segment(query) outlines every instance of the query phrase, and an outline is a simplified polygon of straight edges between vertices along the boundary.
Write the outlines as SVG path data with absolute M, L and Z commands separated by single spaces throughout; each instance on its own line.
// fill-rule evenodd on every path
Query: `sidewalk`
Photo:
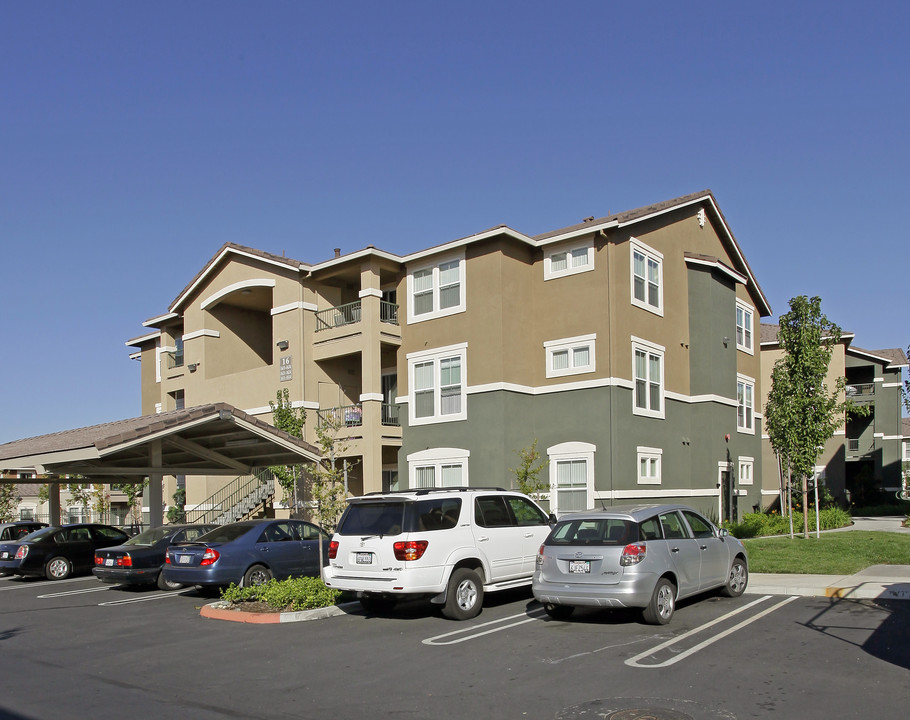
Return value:
M 777 594 L 859 599 L 910 600 L 910 565 L 873 565 L 855 574 L 846 576 L 830 575 L 750 573 L 746 594 Z M 840 532 L 854 530 L 865 530 L 903 533 L 910 536 L 910 528 L 901 527 L 902 517 L 855 517 L 853 526 L 825 532 Z

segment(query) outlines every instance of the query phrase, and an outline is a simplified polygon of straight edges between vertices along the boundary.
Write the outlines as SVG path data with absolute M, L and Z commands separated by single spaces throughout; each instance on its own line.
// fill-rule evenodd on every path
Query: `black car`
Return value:
M 192 542 L 202 535 L 217 528 L 217 525 L 169 525 L 148 529 L 131 538 L 124 544 L 99 550 L 95 554 L 93 573 L 101 582 L 128 585 L 157 585 L 160 590 L 172 590 L 180 588 L 183 584 L 166 581 L 161 571 L 164 565 L 167 548 L 172 543 Z
M 30 534 L 17 543 L 0 543 L 0 571 L 23 576 L 43 576 L 50 580 L 62 580 L 73 574 L 90 572 L 93 566 L 95 551 L 100 548 L 123 544 L 129 539 L 127 534 L 109 525 L 82 523 L 70 525 L 45 527 Z
M 0 542 L 15 542 L 27 535 L 37 530 L 48 526 L 48 524 L 42 522 L 27 520 L 22 521 L 17 521 L 0 523 Z

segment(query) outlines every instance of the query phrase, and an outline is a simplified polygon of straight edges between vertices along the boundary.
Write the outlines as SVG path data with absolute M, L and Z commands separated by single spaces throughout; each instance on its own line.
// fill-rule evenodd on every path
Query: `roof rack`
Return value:
M 421 496 L 432 493 L 447 492 L 493 491 L 507 492 L 507 489 L 500 487 L 472 486 L 460 486 L 458 487 L 424 488 L 403 490 L 389 491 L 385 492 L 381 491 L 376 491 L 364 494 L 362 497 L 373 496 L 380 496 L 403 494 L 411 494 Z

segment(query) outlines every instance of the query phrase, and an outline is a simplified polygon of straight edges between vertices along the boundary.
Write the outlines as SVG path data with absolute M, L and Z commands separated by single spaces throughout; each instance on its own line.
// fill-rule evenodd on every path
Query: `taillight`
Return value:
M 100 556 L 96 554 L 94 557 L 94 561 L 95 565 L 102 565 L 103 563 L 103 558 Z
M 215 550 L 211 548 L 207 548 L 202 557 L 200 564 L 200 566 L 205 566 L 214 564 L 219 558 L 220 554 Z
M 112 566 L 123 567 L 132 567 L 132 557 L 128 554 L 124 555 L 113 559 Z M 104 565 L 106 559 L 96 553 L 95 558 L 95 565 Z
M 171 564 L 170 554 L 168 553 L 166 553 L 165 559 L 165 563 L 167 564 Z
M 420 559 L 424 553 L 428 546 L 428 541 L 422 540 L 418 541 L 400 541 L 393 544 L 395 559 L 403 561 L 411 561 Z
M 24 559 L 27 555 L 29 551 L 29 545 L 20 545 L 17 550 L 16 555 L 16 559 Z
M 646 557 L 646 545 L 643 543 L 632 543 L 624 547 L 620 560 L 620 566 L 628 566 L 640 563 Z
M 542 544 L 539 549 L 535 562 L 537 567 L 542 567 L 544 560 L 544 551 L 545 545 Z
M 328 552 L 328 559 L 336 559 L 338 549 L 339 545 L 339 542 L 334 540 L 329 543 Z

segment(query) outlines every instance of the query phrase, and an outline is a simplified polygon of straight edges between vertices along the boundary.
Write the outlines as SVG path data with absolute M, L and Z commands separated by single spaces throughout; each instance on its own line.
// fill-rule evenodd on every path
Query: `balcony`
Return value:
M 317 411 L 319 426 L 324 427 L 351 428 L 363 426 L 363 407 L 361 402 L 349 405 L 341 406 Z M 388 427 L 400 427 L 399 405 L 384 403 L 381 406 L 381 425 Z
M 355 324 L 360 322 L 362 318 L 362 301 L 357 301 L 334 307 L 316 313 L 316 332 Z M 380 301 L 380 321 L 387 324 L 398 325 L 398 304 Z
M 181 367 L 184 365 L 184 352 L 182 348 L 175 351 L 169 351 L 164 354 L 167 356 L 167 369 L 169 370 Z
M 313 360 L 320 361 L 359 353 L 364 351 L 364 322 L 362 301 L 358 301 L 332 307 L 315 313 L 316 325 L 313 346 Z M 398 304 L 381 301 L 378 304 L 380 327 L 380 342 L 397 346 L 401 344 L 401 332 L 398 323 Z M 376 303 L 369 303 L 370 312 L 376 312 Z

